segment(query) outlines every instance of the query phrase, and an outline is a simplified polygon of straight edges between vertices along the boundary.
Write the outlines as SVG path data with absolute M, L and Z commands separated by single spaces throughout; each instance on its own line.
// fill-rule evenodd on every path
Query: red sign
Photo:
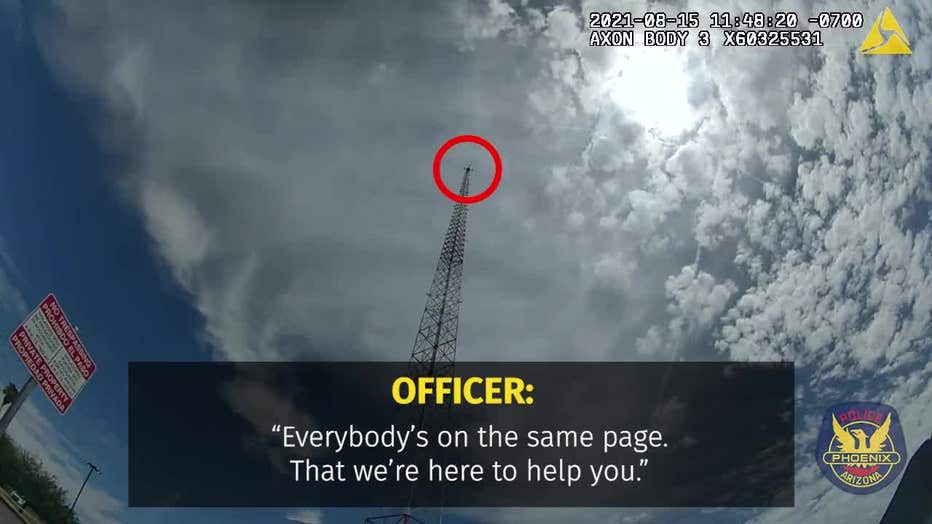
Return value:
M 10 336 L 10 343 L 36 381 L 59 412 L 64 414 L 96 370 L 96 366 L 83 345 L 54 295 L 50 294 L 39 305 Z

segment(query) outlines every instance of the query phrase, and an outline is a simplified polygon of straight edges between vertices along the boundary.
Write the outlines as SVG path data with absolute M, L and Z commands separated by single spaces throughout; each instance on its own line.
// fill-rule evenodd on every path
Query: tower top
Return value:
M 463 180 L 462 178 L 459 194 L 461 196 L 468 196 L 468 191 L 470 175 L 472 171 L 470 162 L 465 168 L 464 171 Z

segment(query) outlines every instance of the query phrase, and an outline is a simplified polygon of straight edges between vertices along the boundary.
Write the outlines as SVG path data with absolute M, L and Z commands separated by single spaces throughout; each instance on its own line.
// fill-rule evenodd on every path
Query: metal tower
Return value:
M 408 374 L 413 378 L 435 376 L 452 376 L 455 363 L 457 334 L 465 244 L 467 211 L 467 204 L 455 203 L 453 211 L 427 297 L 427 301 L 422 315 L 409 362 Z M 410 509 L 403 513 L 366 518 L 365 524 L 425 524 L 409 513 Z M 471 166 L 466 166 L 458 195 L 468 196 Z M 425 427 L 426 405 L 419 408 L 417 428 Z M 412 487 L 408 505 L 409 509 L 414 495 L 414 486 Z
M 455 203 L 439 259 L 433 277 L 409 362 L 409 373 L 411 377 L 432 376 L 452 376 L 455 361 L 465 244 L 467 211 L 467 204 Z M 459 192 L 461 196 L 468 196 L 471 166 L 465 168 Z

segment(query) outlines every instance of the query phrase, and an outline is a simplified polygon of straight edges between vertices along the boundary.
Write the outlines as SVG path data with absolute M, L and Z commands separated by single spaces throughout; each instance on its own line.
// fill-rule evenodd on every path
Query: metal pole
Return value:
M 0 420 L 0 436 L 5 435 L 9 424 L 33 389 L 36 387 L 37 383 L 31 374 L 30 374 L 27 380 L 20 389 L 9 407 Z
M 89 470 L 87 475 L 84 480 L 70 508 L 70 512 L 73 513 L 76 504 L 81 494 L 91 475 L 95 471 L 99 473 L 100 469 L 95 465 L 90 462 L 86 462 L 89 466 Z

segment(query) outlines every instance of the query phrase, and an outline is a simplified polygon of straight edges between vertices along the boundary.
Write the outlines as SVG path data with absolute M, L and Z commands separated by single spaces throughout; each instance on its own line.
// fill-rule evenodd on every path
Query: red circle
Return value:
M 433 163 L 433 177 L 438 188 L 446 197 L 458 203 L 469 204 L 478 203 L 492 195 L 496 190 L 500 182 L 502 173 L 502 163 L 499 154 L 493 145 L 482 137 L 474 135 L 460 135 L 450 139 L 441 146 L 435 155 Z M 483 147 L 490 155 L 494 161 L 495 171 L 492 181 L 488 187 L 480 193 L 472 196 L 462 196 L 450 190 L 444 183 L 441 177 L 441 161 L 445 154 L 453 147 L 464 142 L 474 143 Z

